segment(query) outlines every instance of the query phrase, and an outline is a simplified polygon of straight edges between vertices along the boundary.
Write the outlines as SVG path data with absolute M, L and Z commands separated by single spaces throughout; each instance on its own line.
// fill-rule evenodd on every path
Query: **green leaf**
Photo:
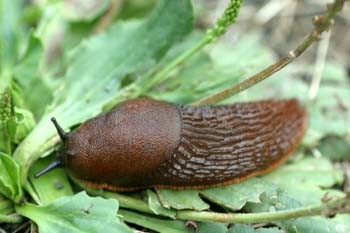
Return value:
M 256 230 L 251 226 L 240 224 L 235 224 L 234 226 L 229 229 L 229 233 L 281 233 L 285 232 L 276 227 L 260 228 L 256 229 Z
M 218 205 L 234 211 L 242 208 L 247 202 L 254 203 L 261 203 L 260 196 L 263 194 L 273 197 L 277 197 L 277 186 L 258 178 L 252 178 L 243 182 L 230 185 L 227 185 L 216 188 L 197 190 L 179 190 L 181 191 L 161 189 L 158 192 L 159 199 L 164 208 L 204 210 L 209 208 L 208 204 L 204 202 L 201 198 L 202 197 Z
M 225 224 L 224 223 L 210 222 L 202 222 L 198 223 L 198 233 L 214 233 L 212 232 L 219 233 L 225 233 L 227 232 L 227 228 Z
M 16 80 L 21 86 L 25 88 L 25 89 L 31 87 L 29 86 L 31 81 L 31 80 L 37 76 L 39 71 L 39 68 L 43 51 L 42 45 L 40 41 L 35 35 L 33 32 L 28 39 L 28 44 L 24 54 L 21 57 L 14 68 L 13 72 Z
M 231 86 L 262 68 L 273 61 L 268 50 L 261 46 L 259 38 L 256 34 L 250 34 L 239 39 L 233 46 L 226 43 L 219 42 L 200 53 L 196 54 L 175 71 L 173 77 L 165 82 L 162 87 L 162 91 L 153 91 L 149 93 L 150 96 L 171 102 L 188 103 L 193 102 L 203 97 L 211 95 Z M 168 60 L 171 57 L 198 43 L 199 34 L 194 33 L 181 44 L 171 50 L 171 54 L 164 59 Z M 227 102 L 232 104 L 232 101 Z
M 324 217 L 306 217 L 304 218 L 299 218 L 295 220 L 289 220 L 278 224 L 278 225 L 283 226 L 287 229 L 287 232 L 298 232 L 302 233 L 307 232 L 313 232 L 322 233 L 324 232 L 345 233 L 349 232 L 350 228 L 349 222 L 345 223 L 346 222 L 338 223 L 336 222 Z
M 143 72 L 163 56 L 171 46 L 182 38 L 192 29 L 193 19 L 191 3 L 187 0 L 169 1 L 161 0 L 148 18 L 140 21 L 122 22 L 117 23 L 106 32 L 93 37 L 83 42 L 76 50 L 71 60 L 70 65 L 65 75 L 64 82 L 56 93 L 54 102 L 37 126 L 21 145 L 17 148 L 14 157 L 24 169 L 22 180 L 24 183 L 30 161 L 34 161 L 45 151 L 53 146 L 58 140 L 50 140 L 56 133 L 48 118 L 55 116 L 62 126 L 66 129 L 100 113 L 104 105 L 119 96 L 119 90 L 123 80 L 126 76 Z
M 26 107 L 34 113 L 36 119 L 40 119 L 46 107 L 52 100 L 52 93 L 53 89 L 50 87 L 48 78 L 41 73 L 43 73 L 40 69 L 43 57 L 43 47 L 39 39 L 32 33 L 29 38 L 27 48 L 24 54 L 21 58 L 17 63 L 13 70 L 14 78 L 18 83 L 21 88 L 21 96 L 23 97 Z
M 0 194 L 13 201 L 17 203 L 21 200 L 23 194 L 19 180 L 20 176 L 20 172 L 18 164 L 13 160 L 13 158 L 8 155 L 4 153 L 0 152 Z
M 346 78 L 346 71 L 341 63 L 337 63 L 333 60 L 329 60 L 325 62 L 324 70 L 322 76 L 321 85 L 327 85 L 331 83 L 329 82 L 334 82 L 340 84 L 344 83 L 344 82 Z M 311 68 L 310 70 L 314 69 L 310 67 Z
M 180 191 L 175 190 L 161 189 L 158 192 L 159 199 L 162 204 L 165 208 L 184 209 L 204 210 L 209 208 L 209 205 L 204 202 L 199 196 L 199 191 L 197 190 L 178 190 Z
M 335 224 L 336 224 L 336 228 L 340 230 L 343 230 L 343 232 L 349 232 L 350 230 L 350 214 L 348 213 L 344 213 L 346 214 L 338 214 L 330 220 Z
M 32 113 L 22 108 L 15 107 L 21 105 L 21 99 L 15 84 L 11 83 L 4 93 L 0 94 L 0 150 L 1 151 L 11 154 L 12 150 L 12 143 L 18 144 L 22 139 L 26 137 L 29 132 L 34 128 L 35 122 Z
M 350 85 L 344 82 L 345 83 L 340 84 L 337 86 L 328 85 L 324 85 L 320 86 L 319 92 L 316 100 L 309 110 L 310 120 L 310 127 L 308 131 L 304 141 L 310 144 L 314 141 L 319 141 L 323 137 L 327 135 L 337 135 L 343 137 L 350 134 L 350 128 L 348 124 L 350 121 L 350 115 L 348 114 L 350 111 L 350 102 L 348 101 L 350 98 Z
M 185 222 L 184 221 L 174 220 L 166 220 L 153 217 L 136 213 L 134 212 L 124 210 L 120 210 L 119 213 L 123 218 L 124 222 L 132 223 L 158 232 L 165 233 L 181 233 L 186 232 Z
M 66 19 L 73 22 L 78 21 L 90 21 L 94 19 L 106 10 L 109 6 L 111 2 L 111 0 L 88 0 L 90 1 L 82 0 L 78 0 L 80 1 L 75 1 L 73 2 L 69 1 L 59 2 L 59 5 L 61 13 L 64 17 Z
M 66 175 L 66 171 L 63 169 L 56 169 L 42 177 L 38 178 L 34 178 L 35 174 L 40 171 L 50 163 L 52 162 L 53 156 L 50 156 L 37 161 L 30 170 L 29 177 L 30 182 L 40 201 L 40 205 L 44 205 L 49 203 L 55 200 L 60 197 L 73 195 L 73 191 Z
M 320 143 L 317 147 L 317 148 L 321 153 L 324 156 L 331 159 L 331 160 L 340 161 L 349 161 L 350 159 L 350 137 L 348 140 L 340 137 L 334 136 L 328 136 L 330 137 L 323 138 L 320 142 Z
M 157 194 L 152 191 L 148 189 L 147 191 L 148 199 L 148 204 L 150 208 L 154 213 L 158 215 L 162 215 L 167 216 L 174 219 L 176 214 L 175 210 L 169 209 L 164 208 L 161 204 L 158 198 Z
M 0 3 L 0 79 L 3 73 L 3 72 L 11 67 L 17 58 L 17 54 L 19 45 L 19 41 L 21 30 L 20 23 L 19 25 L 20 19 L 19 21 L 20 16 L 22 1 L 18 0 L 2 0 Z M 0 94 L 4 90 L 0 88 Z M 2 81 L 1 79 L 0 84 Z
M 139 18 L 143 17 L 152 10 L 157 1 L 158 0 L 141 0 L 143 1 L 137 0 L 131 0 L 124 2 L 120 12 L 119 11 L 118 18 L 122 19 L 126 19 Z
M 276 227 L 270 227 L 268 228 L 260 228 L 256 229 L 256 233 L 283 233 L 285 232 Z
M 0 223 L 4 222 L 13 223 L 19 222 L 23 219 L 15 213 L 15 210 L 12 202 L 6 199 L 2 196 L 0 194 Z
M 117 218 L 118 202 L 111 199 L 107 200 L 99 197 L 94 197 L 94 198 L 87 196 L 85 192 L 81 192 L 73 196 L 60 198 L 48 205 L 42 206 L 38 206 L 28 203 L 16 207 L 17 212 L 24 216 L 25 216 L 36 222 L 40 232 L 49 232 L 53 233 L 60 232 L 74 233 L 79 232 L 134 232 L 127 227 Z
M 289 195 L 286 191 L 282 189 L 278 189 L 276 195 L 272 195 L 272 196 L 266 193 L 263 193 L 260 197 L 260 201 L 259 203 L 255 203 L 251 202 L 246 204 L 244 208 L 245 212 L 255 212 L 253 213 L 262 212 L 271 212 L 290 209 L 301 207 L 302 207 L 302 204 L 298 201 L 290 196 Z
M 228 233 L 255 233 L 255 232 L 254 228 L 248 225 L 240 224 L 236 224 L 232 227 L 230 227 Z
M 303 204 L 320 204 L 322 197 L 330 190 L 325 190 L 325 188 L 329 188 L 336 184 L 340 184 L 343 179 L 342 171 L 334 169 L 330 161 L 324 158 L 319 158 L 319 159 L 307 157 L 293 163 L 282 166 L 267 175 L 263 176 L 263 179 L 273 183 L 286 190 L 291 197 L 299 201 Z M 335 193 L 333 194 L 340 195 Z
M 11 141 L 17 144 L 21 142 L 29 133 L 34 127 L 35 125 L 35 121 L 33 115 L 30 111 L 23 109 L 14 107 L 14 116 L 10 118 L 8 122 L 7 123 L 8 133 L 11 139 Z
M 216 188 L 202 190 L 200 193 L 207 199 L 219 205 L 227 208 L 234 211 L 239 210 L 248 202 L 260 203 L 260 196 L 263 192 L 270 196 L 277 196 L 277 186 L 271 184 L 261 179 L 257 178 L 251 178 L 247 180 L 236 184 L 228 185 Z

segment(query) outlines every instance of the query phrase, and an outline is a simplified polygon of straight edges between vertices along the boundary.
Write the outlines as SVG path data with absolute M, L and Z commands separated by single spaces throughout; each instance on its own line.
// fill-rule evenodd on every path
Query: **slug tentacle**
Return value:
M 51 120 L 53 123 L 62 141 L 65 142 L 67 138 L 67 134 L 63 129 L 58 123 L 55 117 L 52 117 Z
M 46 167 L 36 174 L 35 175 L 35 176 L 33 177 L 38 178 L 43 175 L 58 167 L 61 167 L 62 165 L 62 163 L 59 158 L 57 158 Z

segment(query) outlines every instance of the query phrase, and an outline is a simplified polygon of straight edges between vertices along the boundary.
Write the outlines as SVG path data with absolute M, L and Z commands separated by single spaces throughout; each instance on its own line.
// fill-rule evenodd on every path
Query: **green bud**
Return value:
M 223 14 L 217 21 L 214 27 L 210 29 L 207 30 L 206 35 L 209 41 L 212 42 L 218 38 L 220 36 L 226 32 L 227 27 L 235 22 L 238 15 L 239 10 L 243 2 L 243 0 L 231 0 L 231 1 L 225 10 Z
M 11 96 L 8 90 L 5 90 L 5 92 L 1 94 L 0 99 L 0 124 L 4 124 L 8 121 L 11 116 Z

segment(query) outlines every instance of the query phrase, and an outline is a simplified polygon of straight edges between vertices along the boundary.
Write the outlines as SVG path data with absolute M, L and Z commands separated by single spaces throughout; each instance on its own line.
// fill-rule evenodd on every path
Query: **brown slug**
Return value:
M 296 99 L 286 100 L 269 100 L 243 103 L 221 106 L 193 106 L 177 105 L 145 98 L 124 101 L 110 111 L 87 121 L 70 133 L 65 133 L 53 117 L 52 119 L 63 142 L 57 158 L 54 162 L 35 176 L 38 177 L 56 167 L 64 166 L 77 178 L 90 187 L 97 188 L 103 188 L 116 191 L 130 191 L 150 187 L 177 189 L 208 188 L 242 181 L 249 177 L 263 174 L 273 169 L 282 163 L 296 148 L 303 136 L 306 128 L 306 112 Z

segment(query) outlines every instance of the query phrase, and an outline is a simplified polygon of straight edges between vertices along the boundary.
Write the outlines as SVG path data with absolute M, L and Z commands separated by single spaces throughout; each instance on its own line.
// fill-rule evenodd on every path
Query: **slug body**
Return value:
M 74 176 L 82 181 L 88 186 L 96 188 L 104 188 L 116 191 L 129 191 L 149 187 L 158 187 L 176 189 L 205 188 L 238 182 L 250 177 L 268 172 L 280 164 L 294 151 L 301 140 L 306 128 L 306 112 L 295 99 L 287 100 L 271 100 L 233 104 L 224 106 L 188 106 L 171 104 L 150 99 L 141 98 L 123 102 L 107 113 L 102 114 L 84 123 L 77 129 L 64 135 L 64 146 L 58 158 L 59 164 L 63 164 Z

